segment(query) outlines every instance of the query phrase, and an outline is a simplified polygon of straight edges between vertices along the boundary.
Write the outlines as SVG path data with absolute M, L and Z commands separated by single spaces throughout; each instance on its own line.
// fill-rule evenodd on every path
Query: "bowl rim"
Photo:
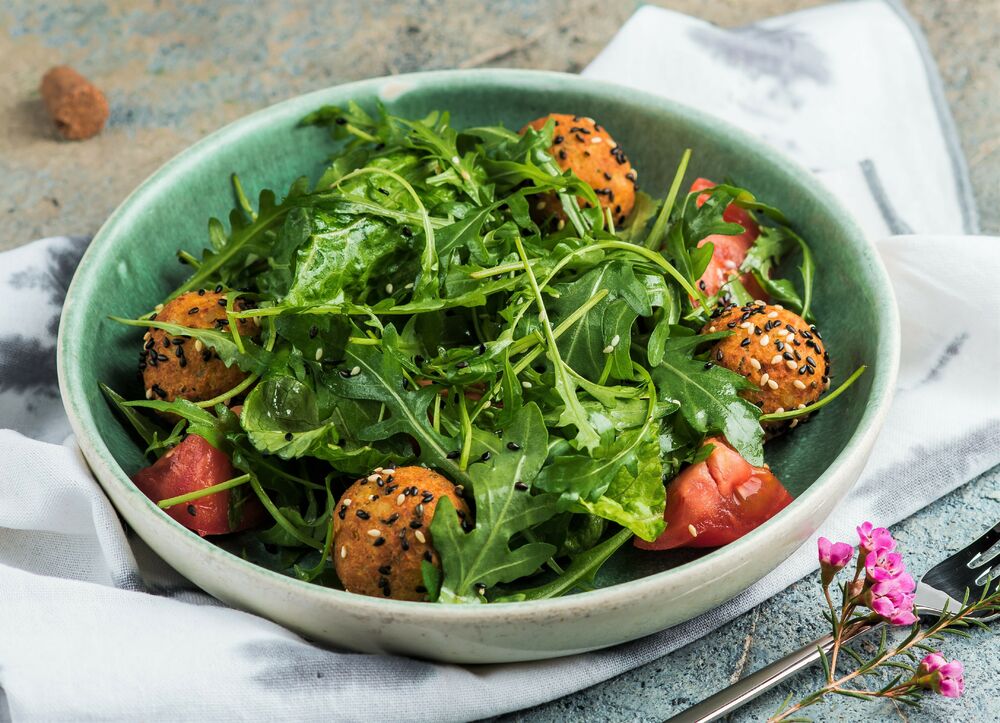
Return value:
M 734 568 L 767 544 L 768 538 L 794 534 L 845 461 L 870 449 L 888 413 L 898 372 L 900 348 L 900 325 L 897 306 L 888 274 L 875 247 L 839 201 L 826 191 L 807 169 L 745 131 L 715 117 L 672 100 L 624 86 L 561 72 L 517 69 L 472 69 L 431 71 L 374 78 L 332 86 L 290 98 L 241 117 L 187 147 L 153 172 L 123 200 L 95 235 L 79 263 L 67 291 L 57 338 L 57 370 L 60 394 L 78 445 L 101 486 L 114 483 L 120 492 L 141 498 L 159 532 L 172 544 L 269 585 L 285 586 L 288 592 L 313 598 L 316 603 L 380 613 L 411 615 L 442 622 L 473 619 L 518 621 L 536 617 L 541 612 L 564 614 L 580 607 L 614 605 L 631 597 L 653 595 L 660 587 L 698 582 L 701 567 Z M 880 282 L 871 290 L 886 334 L 869 369 L 873 375 L 871 395 L 855 431 L 828 467 L 784 510 L 740 539 L 676 567 L 622 583 L 557 598 L 481 605 L 440 605 L 365 596 L 302 581 L 249 562 L 180 525 L 138 490 L 112 455 L 87 404 L 82 376 L 75 372 L 72 331 L 86 312 L 76 298 L 87 291 L 107 253 L 102 243 L 114 227 L 126 221 L 158 188 L 200 162 L 201 155 L 216 145 L 250 134 L 280 118 L 303 115 L 323 103 L 332 92 L 347 95 L 372 94 L 388 99 L 411 90 L 467 81 L 508 86 L 531 85 L 534 89 L 573 84 L 585 87 L 605 99 L 637 102 L 687 119 L 706 130 L 735 137 L 736 142 L 762 155 L 815 194 L 827 197 L 844 230 L 860 242 L 859 250 Z

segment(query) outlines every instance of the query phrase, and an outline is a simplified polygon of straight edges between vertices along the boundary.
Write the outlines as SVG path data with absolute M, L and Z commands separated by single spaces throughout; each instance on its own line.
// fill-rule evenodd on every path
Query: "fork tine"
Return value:
M 999 575 L 989 575 L 999 566 L 990 564 L 985 569 L 981 569 L 993 560 L 1000 552 L 1000 548 L 991 555 L 986 554 L 1000 543 L 1000 524 L 997 524 L 964 548 L 938 563 L 921 578 L 921 582 L 931 586 L 957 600 L 961 600 L 968 589 L 973 596 L 979 596 L 988 581 L 991 588 L 995 588 Z

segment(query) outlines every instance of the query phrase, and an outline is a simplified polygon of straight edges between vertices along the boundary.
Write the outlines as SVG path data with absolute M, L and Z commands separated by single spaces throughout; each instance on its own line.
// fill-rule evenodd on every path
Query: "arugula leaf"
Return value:
M 780 227 L 762 227 L 759 235 L 740 268 L 741 273 L 751 272 L 764 291 L 776 300 L 798 312 L 803 318 L 811 319 L 810 311 L 815 265 L 811 251 L 803 239 L 788 228 Z M 791 282 L 786 279 L 775 279 L 771 277 L 773 267 L 796 247 L 801 250 L 802 258 L 800 269 L 805 294 L 800 298 Z
M 739 392 L 757 388 L 741 376 L 714 364 L 706 370 L 705 363 L 692 357 L 689 343 L 671 341 L 667 342 L 663 360 L 659 366 L 652 370 L 652 376 L 661 399 L 675 399 L 681 402 L 681 414 L 694 429 L 703 434 L 721 433 L 734 448 L 751 464 L 758 466 L 763 465 L 763 431 L 759 423 L 760 409 L 742 397 Z
M 512 593 L 496 598 L 495 602 L 517 602 L 532 600 L 548 599 L 566 594 L 575 588 L 593 585 L 596 574 L 606 561 L 633 536 L 627 528 L 588 550 L 573 557 L 572 563 L 562 573 L 549 582 L 542 585 Z
M 335 373 L 329 376 L 327 382 L 334 394 L 350 399 L 372 400 L 384 404 L 385 417 L 356 431 L 357 439 L 374 442 L 387 439 L 397 434 L 409 434 L 417 441 L 423 461 L 437 468 L 454 482 L 469 484 L 469 475 L 449 454 L 457 446 L 433 427 L 429 417 L 430 404 L 439 393 L 438 387 L 429 386 L 412 389 L 405 378 L 401 364 L 393 351 L 398 346 L 398 337 L 393 325 L 385 326 L 381 341 L 381 348 L 367 345 L 348 345 L 345 363 L 346 374 Z
M 469 472 L 475 497 L 476 527 L 466 534 L 451 502 L 446 496 L 438 504 L 431 525 L 434 544 L 441 557 L 443 573 L 439 601 L 449 603 L 473 603 L 486 601 L 478 591 L 498 583 L 509 582 L 533 573 L 557 550 L 552 544 L 531 542 L 512 548 L 511 541 L 515 535 L 544 521 L 556 513 L 555 496 L 535 493 L 517 486 L 531 486 L 546 458 L 548 434 L 539 407 L 529 402 L 518 413 L 501 438 L 486 432 L 475 431 L 473 451 L 481 457 L 489 452 L 486 461 L 471 464 Z

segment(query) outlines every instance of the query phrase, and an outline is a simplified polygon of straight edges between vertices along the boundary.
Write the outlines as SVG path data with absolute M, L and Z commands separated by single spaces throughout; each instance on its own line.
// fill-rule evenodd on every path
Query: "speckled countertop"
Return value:
M 446 67 L 506 66 L 578 71 L 596 54 L 639 3 L 586 0 L 496 0 L 487 4 L 460 0 L 368 0 L 365 4 L 317 0 L 307 3 L 213 0 L 208 2 L 85 0 L 70 3 L 4 0 L 0 14 L 0 251 L 49 234 L 92 234 L 129 191 L 167 159 L 207 133 L 251 111 L 299 93 L 364 77 Z M 522 721 L 605 720 L 660 720 L 822 633 L 815 577 L 810 577 L 711 635 L 653 663 L 567 698 L 504 718 Z M 903 0 L 925 31 L 937 60 L 967 156 L 984 232 L 1000 233 L 1000 3 L 995 0 Z M 888 720 L 999 720 L 1000 637 L 977 633 L 970 641 L 951 641 L 947 650 L 967 663 L 968 696 L 956 703 L 929 699 L 921 713 L 844 698 L 814 714 L 823 721 Z M 894 528 L 914 570 L 920 572 L 1000 518 L 1000 470 L 993 470 Z M 61 143 L 46 119 L 36 87 L 48 66 L 71 64 L 96 81 L 107 93 L 113 112 L 103 135 L 82 143 Z M 724 25 L 736 25 L 818 4 L 817 0 L 662 0 L 656 3 Z M 763 719 L 790 690 L 786 687 L 738 713 L 735 720 Z M 816 672 L 800 675 L 791 692 L 798 698 L 818 683 Z

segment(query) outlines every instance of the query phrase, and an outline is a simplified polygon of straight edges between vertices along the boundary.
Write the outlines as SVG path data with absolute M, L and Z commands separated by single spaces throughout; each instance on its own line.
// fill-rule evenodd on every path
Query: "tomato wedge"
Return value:
M 741 225 L 745 230 L 742 234 L 732 235 L 713 234 L 700 241 L 698 247 L 710 242 L 713 244 L 713 255 L 711 261 L 699 280 L 699 284 L 704 292 L 710 296 L 716 294 L 745 260 L 748 251 L 759 235 L 759 227 L 748 211 L 734 204 L 730 204 L 723 213 L 723 220 Z M 751 274 L 743 274 L 740 279 L 747 291 L 756 299 L 766 299 L 765 293 Z M 716 183 L 704 178 L 697 178 L 692 185 L 690 191 L 694 192 L 713 187 Z M 702 194 L 695 200 L 699 208 L 709 198 L 709 194 Z
M 179 444 L 171 449 L 152 465 L 137 472 L 132 478 L 137 487 L 155 502 L 216 485 L 239 475 L 227 455 L 214 447 L 201 436 L 190 434 Z M 246 499 L 239 523 L 231 528 L 229 517 L 232 491 L 225 490 L 168 508 L 164 511 L 181 524 L 202 536 L 225 534 L 249 528 L 263 521 L 267 513 L 256 498 Z
M 665 532 L 653 542 L 647 542 L 635 537 L 634 544 L 641 549 L 663 550 L 681 547 L 718 547 L 736 540 L 775 515 L 792 501 L 792 497 L 768 467 L 753 467 L 721 438 L 711 438 L 705 442 L 715 447 L 706 460 L 689 466 L 669 483 L 666 491 Z

